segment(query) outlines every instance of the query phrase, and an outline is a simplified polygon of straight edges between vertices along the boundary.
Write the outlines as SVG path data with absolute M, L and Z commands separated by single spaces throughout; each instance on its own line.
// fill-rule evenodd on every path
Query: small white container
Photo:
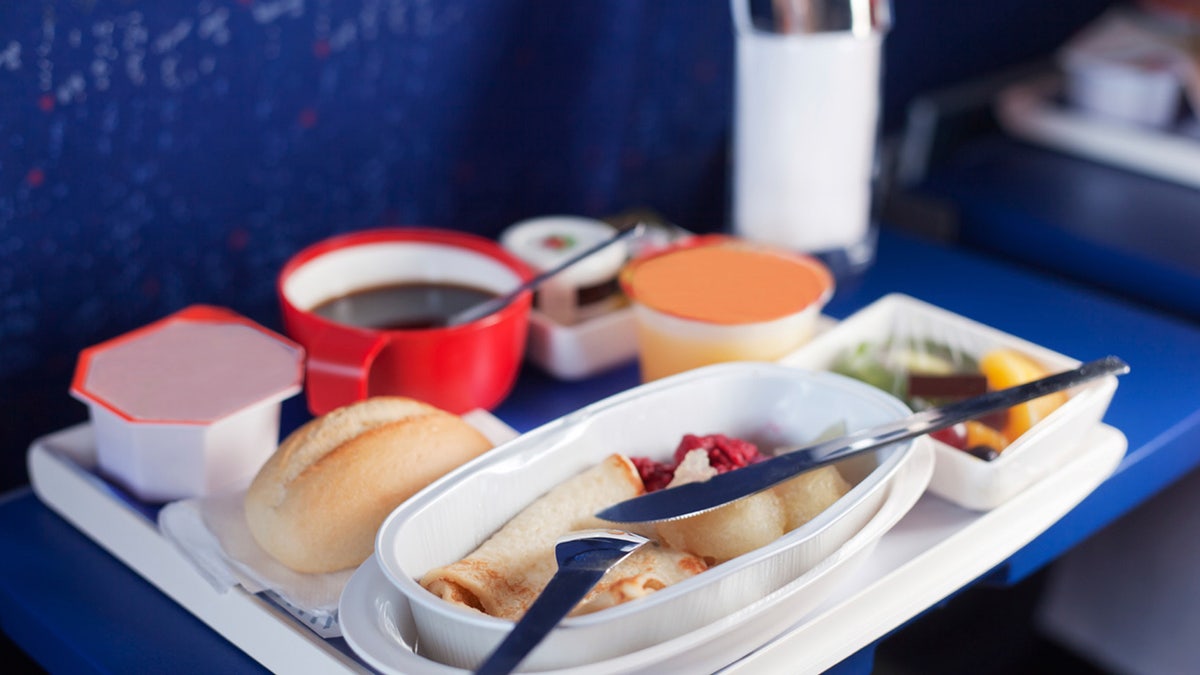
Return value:
M 573 381 L 583 379 L 612 369 L 633 361 L 637 355 L 636 322 L 633 310 L 623 292 L 618 289 L 618 293 L 595 307 L 565 312 L 567 319 L 578 319 L 571 323 L 564 323 L 536 307 L 531 311 L 526 357 L 543 370 L 560 380 Z M 633 240 L 615 247 L 621 255 L 607 254 L 609 259 L 600 261 L 606 278 L 614 263 L 622 268 L 628 255 L 635 255 L 667 246 L 692 234 L 674 225 L 650 221 L 644 233 Z M 526 251 L 526 256 L 520 256 L 518 239 L 524 240 L 525 245 L 536 245 L 530 240 L 533 233 L 567 222 L 586 223 L 584 227 L 593 229 L 596 223 L 603 225 L 608 236 L 614 235 L 616 230 L 604 223 L 570 217 L 549 217 L 524 222 L 523 230 L 509 228 L 505 245 L 533 266 L 546 265 L 553 261 L 540 259 L 534 264 L 536 254 Z
M 464 557 L 541 494 L 614 453 L 665 459 L 685 433 L 722 433 L 751 440 L 766 448 L 801 444 L 814 438 L 840 420 L 851 430 L 907 416 L 908 408 L 887 393 L 846 377 L 764 363 L 728 363 L 698 369 L 638 387 L 589 406 L 517 438 L 453 472 L 397 508 L 382 525 L 376 540 L 376 559 L 388 579 L 409 601 L 424 656 L 455 667 L 474 667 L 502 640 L 514 623 L 449 604 L 420 586 L 417 580 L 428 570 Z M 770 544 L 644 598 L 588 615 L 565 619 L 523 663 L 524 670 L 559 668 L 596 662 L 672 639 L 739 611 L 814 567 L 864 527 L 887 497 L 890 482 L 912 453 L 912 441 L 846 460 L 839 468 L 853 487 L 848 494 L 815 519 Z
M 561 325 L 571 325 L 610 312 L 626 303 L 616 278 L 628 257 L 628 248 L 623 241 L 610 245 L 552 276 L 539 286 L 535 295 L 535 309 Z M 512 225 L 503 232 L 500 239 L 502 245 L 540 273 L 549 270 L 588 249 L 617 235 L 618 229 L 603 221 L 576 216 L 556 215 L 525 220 Z
M 617 242 L 546 280 L 536 292 L 534 308 L 531 312 L 526 354 L 530 360 L 555 377 L 568 381 L 582 379 L 630 361 L 637 355 L 632 313 L 616 279 L 630 252 L 625 242 Z M 557 215 L 528 219 L 514 224 L 501 233 L 501 244 L 540 273 L 585 250 L 616 235 L 619 231 L 607 222 L 578 216 Z
M 1071 103 L 1080 109 L 1119 121 L 1159 128 L 1166 127 L 1176 119 L 1183 97 L 1183 85 L 1171 62 L 1164 56 L 1153 54 L 1081 55 L 1064 60 L 1066 96 Z
M 1088 431 L 1101 420 L 1117 388 L 1117 377 L 1108 376 L 1070 392 L 1065 403 L 1014 441 L 995 460 L 987 461 L 934 439 L 935 469 L 929 488 L 931 492 L 968 509 L 983 511 L 995 508 L 1067 462 Z M 841 354 L 864 343 L 882 344 L 902 329 L 908 338 L 927 338 L 944 341 L 977 358 L 990 349 L 1011 348 L 1031 357 L 1052 371 L 1066 370 L 1081 365 L 1079 361 L 903 294 L 890 294 L 854 314 L 780 361 L 784 364 L 818 370 L 829 369 Z
M 632 308 L 625 306 L 572 325 L 563 325 L 536 310 L 531 311 L 526 351 L 527 358 L 558 379 L 572 381 L 583 379 L 633 361 L 637 354 L 636 325 Z
M 213 494 L 246 486 L 278 445 L 281 401 L 301 391 L 304 350 L 298 345 L 229 310 L 197 304 L 141 328 L 83 350 L 78 360 L 70 394 L 88 405 L 96 443 L 99 470 L 143 501 L 155 503 Z

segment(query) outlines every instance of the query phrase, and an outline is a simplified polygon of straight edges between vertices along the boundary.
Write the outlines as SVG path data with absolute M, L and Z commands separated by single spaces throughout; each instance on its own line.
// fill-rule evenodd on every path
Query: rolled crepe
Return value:
M 515 620 L 520 618 L 546 585 L 557 569 L 554 548 L 557 537 L 572 531 L 611 526 L 593 516 L 598 510 L 641 494 L 644 487 L 635 467 L 623 456 L 614 454 L 602 462 L 560 484 L 525 508 L 473 552 L 461 560 L 429 571 L 420 582 L 425 588 L 446 600 L 498 617 Z M 585 614 L 637 598 L 692 576 L 706 569 L 705 563 L 696 556 L 649 543 L 609 571 L 597 586 L 576 606 L 571 615 Z
M 803 473 L 777 486 L 773 490 L 780 498 L 787 519 L 786 530 L 791 531 L 810 521 L 850 491 L 852 487 L 836 467 L 831 465 L 823 467 Z
M 772 488 L 706 512 L 684 518 L 658 523 L 658 532 L 663 541 L 673 547 L 691 552 L 701 557 L 709 564 L 718 564 L 768 544 L 780 536 L 806 523 L 846 494 L 852 488 L 835 466 L 826 466 L 802 474 Z

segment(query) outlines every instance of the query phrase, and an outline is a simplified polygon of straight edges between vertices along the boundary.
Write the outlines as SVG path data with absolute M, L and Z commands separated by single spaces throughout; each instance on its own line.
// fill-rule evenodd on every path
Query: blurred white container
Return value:
M 1157 128 L 1167 127 L 1175 121 L 1180 111 L 1186 83 L 1196 80 L 1196 56 L 1189 46 L 1194 39 L 1194 30 L 1189 30 L 1186 23 L 1172 20 L 1169 16 L 1118 5 L 1106 12 L 1086 26 L 1062 47 L 1057 59 L 1065 77 L 1065 96 L 1075 108 L 1115 121 Z
M 636 320 L 627 297 L 619 287 L 612 296 L 595 298 L 599 302 L 577 307 L 569 304 L 575 296 L 574 285 L 587 278 L 606 284 L 619 278 L 619 271 L 630 257 L 665 247 L 692 234 L 671 224 L 654 220 L 656 214 L 646 214 L 645 231 L 633 240 L 621 242 L 597 254 L 596 267 L 583 268 L 583 277 L 567 275 L 565 285 L 548 290 L 558 297 L 552 298 L 539 291 L 536 304 L 531 313 L 526 355 L 529 360 L 556 378 L 569 381 L 583 379 L 628 363 L 637 357 Z M 519 222 L 502 233 L 502 244 L 536 269 L 546 269 L 581 249 L 580 242 L 575 242 L 569 253 L 545 251 L 545 238 L 582 228 L 587 230 L 593 243 L 614 235 L 615 229 L 606 222 L 572 216 L 548 216 Z M 549 306 L 562 306 L 565 302 L 569 305 L 561 312 L 550 311 Z
M 213 494 L 246 486 L 278 445 L 281 401 L 301 391 L 304 351 L 299 345 L 229 310 L 197 304 L 138 329 L 81 351 L 71 388 L 72 395 L 88 405 L 95 438 L 99 470 L 143 501 L 154 503 Z
M 636 325 L 633 310 L 629 305 L 567 327 L 536 310 L 530 313 L 530 324 L 526 355 L 533 362 L 558 379 L 569 381 L 580 380 L 625 364 L 635 359 L 637 354 Z
M 1166 127 L 1176 119 L 1183 97 L 1183 87 L 1179 77 L 1169 61 L 1153 54 L 1115 54 L 1111 55 L 1082 55 L 1064 60 L 1064 67 L 1066 75 L 1065 92 L 1069 101 L 1079 109 L 1102 115 L 1118 121 L 1155 127 Z
M 531 361 L 559 379 L 578 380 L 626 363 L 637 355 L 632 311 L 616 280 L 629 255 L 629 247 L 623 240 L 605 248 L 548 279 L 537 290 L 531 315 L 526 354 Z M 520 221 L 506 228 L 499 238 L 503 246 L 539 272 L 550 269 L 584 250 L 617 234 L 617 229 L 604 221 L 572 215 L 550 215 Z
M 1006 447 L 999 457 L 989 462 L 934 439 L 936 461 L 929 491 L 966 508 L 980 511 L 993 509 L 1069 461 L 1089 430 L 1101 420 L 1117 388 L 1117 377 L 1109 376 L 1069 392 L 1069 400 Z M 780 361 L 784 364 L 820 370 L 829 369 L 840 355 L 865 343 L 884 344 L 891 336 L 942 341 L 977 359 L 987 350 L 1010 347 L 1032 358 L 1054 372 L 1076 367 L 1082 362 L 903 294 L 891 294 L 860 310 Z
M 903 417 L 909 410 L 899 400 L 866 384 L 831 373 L 809 372 L 768 363 L 731 363 L 705 367 L 638 387 L 584 408 L 515 439 L 455 471 L 398 507 L 383 524 L 376 539 L 376 560 L 388 578 L 410 604 L 424 656 L 457 667 L 477 666 L 511 629 L 514 623 L 455 606 L 426 591 L 416 580 L 429 570 L 467 555 L 537 497 L 616 451 L 631 456 L 667 457 L 685 433 L 722 433 L 751 440 L 767 448 L 799 444 L 812 439 L 840 420 L 851 430 Z M 858 532 L 885 502 L 891 481 L 912 454 L 911 441 L 844 461 L 839 468 L 854 486 L 848 494 L 815 519 L 768 545 L 641 599 L 591 614 L 565 619 L 525 661 L 524 669 L 536 670 L 592 663 L 661 643 L 721 619 L 780 588 L 819 563 Z
M 890 23 L 890 3 L 878 0 L 797 0 L 781 3 L 753 3 L 748 0 L 731 0 L 737 40 L 732 186 L 732 229 L 739 236 L 819 255 L 839 278 L 860 271 L 874 260 L 875 234 L 872 219 L 872 178 L 878 130 L 882 38 Z

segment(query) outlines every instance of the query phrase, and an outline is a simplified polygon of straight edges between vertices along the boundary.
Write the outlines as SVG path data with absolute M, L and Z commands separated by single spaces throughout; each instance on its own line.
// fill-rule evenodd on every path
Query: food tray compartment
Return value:
M 1066 402 L 1009 445 L 996 459 L 986 461 L 939 441 L 934 441 L 936 460 L 929 491 L 964 507 L 980 511 L 993 509 L 1063 465 L 1088 431 L 1101 420 L 1116 390 L 1116 376 L 1108 376 L 1070 392 Z M 1010 348 L 1030 357 L 1052 371 L 1071 369 L 1079 365 L 1080 361 L 904 294 L 889 294 L 857 312 L 780 361 L 784 364 L 818 370 L 829 370 L 840 355 L 865 343 L 882 343 L 899 333 L 909 336 L 921 336 L 951 344 L 978 359 L 984 351 L 997 348 Z

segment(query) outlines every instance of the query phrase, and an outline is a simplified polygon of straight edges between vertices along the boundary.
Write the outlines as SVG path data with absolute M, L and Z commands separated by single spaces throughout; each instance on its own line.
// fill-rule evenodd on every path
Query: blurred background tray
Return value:
M 1072 108 L 1061 101 L 1062 78 L 1051 75 L 1013 84 L 1000 92 L 996 105 L 997 118 L 1006 131 L 1024 140 L 1089 159 L 1192 187 L 1200 187 L 1200 130 L 1192 136 L 1177 129 L 1161 129 L 1110 120 Z

